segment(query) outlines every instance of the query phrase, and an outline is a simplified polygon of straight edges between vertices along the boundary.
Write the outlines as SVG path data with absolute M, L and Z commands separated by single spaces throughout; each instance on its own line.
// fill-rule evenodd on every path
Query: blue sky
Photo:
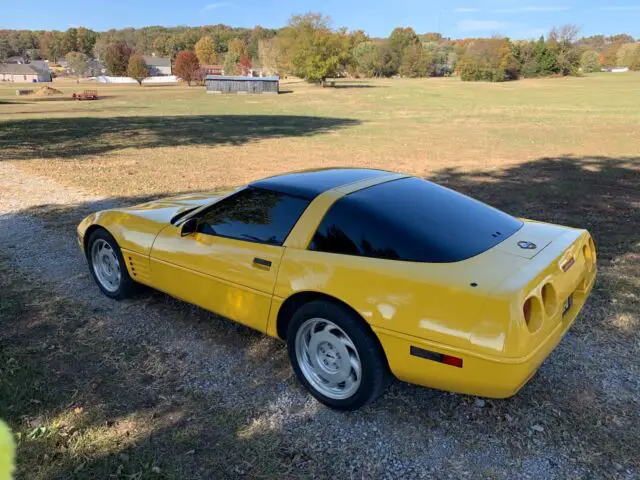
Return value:
M 258 24 L 268 27 L 278 27 L 284 25 L 291 14 L 317 10 L 332 17 L 335 26 L 346 26 L 351 29 L 362 29 L 372 36 L 387 36 L 395 26 L 411 26 L 419 33 L 437 30 L 450 37 L 485 36 L 500 33 L 516 38 L 536 37 L 548 31 L 552 26 L 570 23 L 580 26 L 584 35 L 599 33 L 610 34 L 625 32 L 640 38 L 640 0 L 533 0 L 529 1 L 509 0 L 326 0 L 319 1 L 303 0 L 294 1 L 278 0 L 151 0 L 101 0 L 90 2 L 83 0 L 67 0 L 63 2 L 46 0 L 31 0 L 27 9 L 23 3 L 13 0 L 3 0 L 0 28 L 55 29 L 64 30 L 72 26 L 84 26 L 100 31 L 110 28 L 135 27 L 150 25 L 198 25 L 224 23 L 235 26 L 251 27 Z

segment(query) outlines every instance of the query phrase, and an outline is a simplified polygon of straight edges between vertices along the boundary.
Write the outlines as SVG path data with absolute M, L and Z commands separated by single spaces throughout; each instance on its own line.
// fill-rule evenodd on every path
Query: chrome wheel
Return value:
M 321 394 L 332 399 L 339 400 L 351 397 L 358 389 L 361 383 L 362 369 L 360 357 L 354 344 L 347 334 L 336 324 L 328 320 L 320 318 L 312 318 L 304 322 L 296 332 L 295 341 L 295 352 L 297 361 L 301 371 L 308 382 Z
M 104 240 L 99 238 L 91 245 L 91 258 L 93 270 L 98 281 L 104 289 L 112 293 L 117 291 L 120 285 L 121 279 L 120 263 L 116 254 L 111 245 Z

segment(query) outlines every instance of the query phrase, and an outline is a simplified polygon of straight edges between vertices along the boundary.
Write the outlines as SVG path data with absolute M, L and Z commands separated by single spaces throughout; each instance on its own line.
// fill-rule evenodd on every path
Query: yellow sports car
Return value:
M 326 169 L 287 174 L 257 181 L 226 196 L 189 195 L 91 214 L 78 227 L 79 242 L 98 286 L 108 296 L 120 300 L 133 294 L 138 284 L 144 284 L 288 342 L 289 359 L 298 378 L 318 400 L 336 409 L 356 409 L 382 395 L 392 375 L 413 384 L 481 396 L 502 398 L 514 395 L 533 375 L 573 323 L 594 285 L 596 274 L 596 250 L 588 231 L 516 218 L 456 192 L 415 177 L 378 170 L 360 169 Z

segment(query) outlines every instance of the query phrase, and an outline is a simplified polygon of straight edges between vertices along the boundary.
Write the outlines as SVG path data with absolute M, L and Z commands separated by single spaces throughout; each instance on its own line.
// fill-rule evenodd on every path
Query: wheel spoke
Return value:
M 110 292 L 115 292 L 119 288 L 121 277 L 120 263 L 114 250 L 110 244 L 102 239 L 98 239 L 91 245 L 91 258 L 93 270 L 96 278 L 100 285 L 106 290 Z
M 356 392 L 361 382 L 361 364 L 357 349 L 347 334 L 336 324 L 326 319 L 315 318 L 308 320 L 300 326 L 296 334 L 295 343 L 296 356 L 300 370 L 312 387 L 324 396 L 336 399 L 348 398 Z

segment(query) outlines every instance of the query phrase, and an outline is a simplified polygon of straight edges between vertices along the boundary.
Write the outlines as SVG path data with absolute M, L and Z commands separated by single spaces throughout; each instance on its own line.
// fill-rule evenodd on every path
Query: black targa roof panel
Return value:
M 335 168 L 329 169 L 313 170 L 287 174 L 271 177 L 251 183 L 250 186 L 302 197 L 311 200 L 325 191 L 348 184 L 366 179 L 390 175 L 391 172 L 380 170 L 367 169 Z

